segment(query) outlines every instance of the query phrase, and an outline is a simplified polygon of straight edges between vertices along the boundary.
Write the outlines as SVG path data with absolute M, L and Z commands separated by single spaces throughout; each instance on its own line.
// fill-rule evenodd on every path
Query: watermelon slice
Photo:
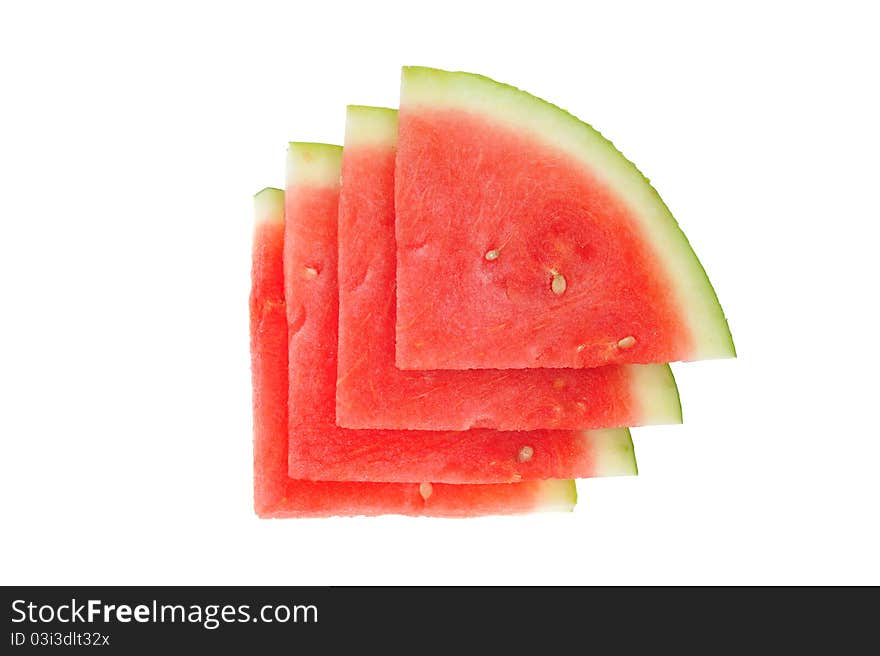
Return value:
M 475 370 L 467 371 L 402 371 L 394 363 L 395 307 L 394 170 L 397 134 L 397 111 L 389 109 L 354 106 L 348 109 L 339 212 L 339 355 L 336 395 L 336 418 L 339 425 L 351 428 L 375 428 L 461 430 L 476 427 L 510 430 L 553 428 L 580 429 L 681 422 L 681 411 L 675 383 L 668 365 L 619 365 L 590 369 Z
M 338 515 L 375 515 L 388 513 L 453 517 L 466 517 L 487 514 L 507 514 L 554 510 L 572 510 L 576 497 L 573 481 L 537 481 L 514 484 L 482 485 L 404 484 L 317 482 L 290 479 L 287 474 L 287 326 L 283 289 L 282 259 L 283 227 L 283 191 L 267 188 L 255 197 L 256 219 L 253 247 L 252 286 L 250 300 L 250 320 L 253 387 L 254 435 L 254 489 L 255 511 L 261 517 L 314 517 Z
M 423 68 L 403 69 L 396 178 L 397 295 L 396 364 L 405 369 L 576 367 L 733 357 L 735 352 L 726 320 L 704 270 L 670 212 L 642 174 L 596 131 L 561 109 L 517 89 L 476 75 Z
M 289 476 L 302 479 L 398 482 L 501 483 L 541 479 L 630 474 L 636 473 L 631 439 L 626 429 L 587 432 L 552 430 L 526 432 L 479 429 L 463 431 L 353 430 L 336 426 L 335 403 L 338 306 L 337 259 L 337 218 L 342 149 L 334 146 L 292 143 L 289 150 L 284 267 L 289 340 L 290 417 Z

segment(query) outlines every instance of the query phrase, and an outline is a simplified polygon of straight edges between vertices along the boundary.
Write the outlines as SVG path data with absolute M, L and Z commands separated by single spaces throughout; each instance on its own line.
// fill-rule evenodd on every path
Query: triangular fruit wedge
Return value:
M 704 270 L 672 215 L 643 174 L 594 129 L 557 107 L 517 89 L 476 75 L 423 68 L 403 69 L 396 172 L 397 300 L 396 364 L 405 369 L 592 367 L 609 364 L 665 362 L 734 356 L 734 348 L 724 314 Z
M 498 483 L 636 473 L 631 439 L 626 428 L 601 431 L 495 431 L 480 428 L 467 431 L 359 430 L 337 427 L 335 415 L 335 391 L 337 375 L 338 294 L 337 271 L 337 215 L 342 149 L 334 146 L 292 143 L 289 149 L 284 264 L 289 340 L 289 474 L 294 478 L 391 482 Z
M 681 422 L 678 393 L 668 365 L 617 365 L 588 369 L 559 369 L 403 371 L 395 366 L 395 294 L 394 171 L 397 135 L 397 111 L 389 109 L 353 106 L 348 109 L 339 212 L 339 338 L 336 418 L 339 425 L 351 428 L 386 428 L 436 430 L 464 430 L 475 426 L 505 430 L 527 430 L 547 428 L 584 429 Z
M 576 494 L 573 481 L 560 480 L 491 485 L 464 485 L 381 483 L 321 482 L 290 479 L 287 472 L 288 427 L 287 405 L 288 387 L 287 324 L 283 292 L 282 249 L 284 232 L 283 191 L 276 189 L 266 189 L 255 196 L 256 219 L 253 246 L 250 322 L 253 388 L 254 436 L 254 497 L 256 514 L 266 518 L 393 514 L 462 517 L 491 514 L 509 514 L 551 510 L 570 511 L 575 504 Z

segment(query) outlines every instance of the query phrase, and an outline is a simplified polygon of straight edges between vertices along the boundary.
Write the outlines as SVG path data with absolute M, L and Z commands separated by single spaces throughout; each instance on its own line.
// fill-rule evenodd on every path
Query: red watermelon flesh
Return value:
M 408 67 L 403 72 L 396 177 L 397 290 L 396 364 L 405 369 L 592 367 L 609 364 L 664 362 L 734 356 L 735 352 L 725 317 L 709 280 L 677 223 L 650 184 L 611 144 L 589 126 L 556 107 L 519 90 L 476 75 Z
M 336 392 L 336 418 L 339 425 L 351 428 L 376 428 L 458 430 L 479 427 L 507 430 L 527 430 L 547 428 L 583 429 L 681 422 L 678 393 L 668 365 L 619 365 L 590 369 L 550 369 L 437 371 L 404 371 L 394 366 L 395 306 L 394 173 L 397 133 L 397 112 L 391 109 L 353 106 L 348 109 L 339 212 L 339 359 Z M 456 321 L 452 310 L 447 321 Z
M 250 323 L 253 387 L 254 435 L 254 497 L 256 514 L 264 518 L 394 514 L 463 517 L 490 514 L 511 514 L 542 510 L 571 510 L 576 498 L 573 481 L 536 481 L 517 484 L 478 485 L 323 482 L 290 479 L 287 474 L 288 425 L 287 408 L 288 384 L 287 327 L 282 274 L 283 214 L 283 191 L 267 188 L 255 197 L 257 219 L 254 233 L 250 306 Z
M 479 429 L 465 431 L 355 430 L 338 427 L 335 414 L 336 363 L 338 324 L 337 227 L 341 148 L 315 144 L 290 144 L 286 212 L 286 228 L 284 260 L 289 340 L 290 417 L 289 474 L 297 479 L 465 483 L 495 483 L 635 473 L 635 462 L 629 432 L 625 428 L 591 432 L 551 430 L 522 432 Z M 376 404 L 387 402 L 377 395 Z

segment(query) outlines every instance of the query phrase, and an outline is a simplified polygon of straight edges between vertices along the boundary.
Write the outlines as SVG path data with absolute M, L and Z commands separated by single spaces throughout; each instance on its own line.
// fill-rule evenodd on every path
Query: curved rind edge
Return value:
M 327 187 L 333 188 L 340 186 L 342 150 L 342 146 L 329 144 L 304 142 L 291 142 L 288 146 L 286 183 L 288 187 L 295 186 Z
M 373 145 L 392 145 L 397 143 L 397 110 L 389 108 L 357 105 L 348 105 L 346 115 L 345 147 Z
M 735 357 L 736 353 L 728 323 L 706 272 L 672 214 L 650 182 L 612 143 L 591 126 L 560 107 L 517 88 L 478 74 L 447 71 L 425 67 L 405 66 L 402 71 L 401 108 L 424 105 L 434 108 L 446 106 L 488 116 L 518 130 L 530 132 L 546 143 L 571 155 L 600 177 L 631 207 L 670 276 L 691 337 L 691 347 L 685 359 L 690 360 Z
M 635 364 L 627 366 L 630 383 L 630 394 L 639 406 L 638 415 L 639 419 L 638 425 L 682 424 L 682 410 L 679 392 L 671 367 L 667 364 L 653 364 L 649 365 Z
M 284 193 L 282 190 L 271 187 L 266 187 L 254 195 L 253 199 L 254 205 L 254 216 L 256 224 L 260 224 L 272 221 L 283 221 Z
M 631 434 L 628 428 L 617 428 L 588 431 L 585 436 L 591 441 L 595 460 L 594 477 L 631 476 L 637 475 L 638 469 Z
M 577 488 L 574 480 L 568 479 L 549 479 L 542 481 L 534 510 L 542 512 L 572 512 L 577 502 Z

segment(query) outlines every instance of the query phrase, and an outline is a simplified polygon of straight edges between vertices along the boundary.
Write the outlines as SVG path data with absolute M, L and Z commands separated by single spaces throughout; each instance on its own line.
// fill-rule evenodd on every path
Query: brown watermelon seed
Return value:
M 554 294 L 558 295 L 562 295 L 566 290 L 567 283 L 565 278 L 562 274 L 558 273 L 554 273 L 551 284 L 551 289 Z
M 622 349 L 626 349 L 630 348 L 635 345 L 636 341 L 633 336 L 627 336 L 617 342 L 618 347 Z
M 487 251 L 484 256 L 487 261 L 493 261 L 499 258 L 500 252 L 498 249 L 492 249 Z
M 534 455 L 534 451 L 533 447 L 527 445 L 521 448 L 518 454 L 518 458 L 519 462 L 526 462 L 530 460 Z
M 433 485 L 429 482 L 424 482 L 419 484 L 419 493 L 423 499 L 423 500 L 427 501 L 433 493 Z

